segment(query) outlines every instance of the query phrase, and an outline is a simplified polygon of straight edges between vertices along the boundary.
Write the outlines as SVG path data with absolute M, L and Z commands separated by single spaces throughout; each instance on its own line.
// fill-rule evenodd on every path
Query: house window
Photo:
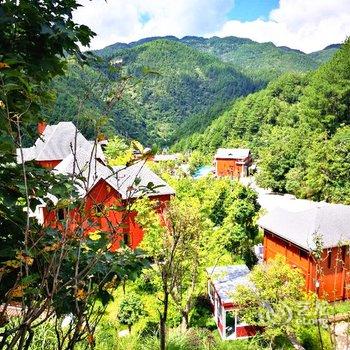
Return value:
M 59 208 L 61 209 L 58 209 L 57 214 L 58 220 L 64 220 L 65 216 L 65 213 L 63 208 Z
M 129 233 L 124 233 L 123 236 L 123 241 L 125 245 L 129 246 L 130 244 L 130 237 Z
M 332 251 L 330 251 L 332 250 L 328 251 L 327 263 L 328 269 L 330 269 L 332 265 Z
M 308 257 L 308 256 L 307 252 L 302 249 L 299 249 L 299 257 L 305 259 L 309 258 Z
M 102 216 L 103 212 L 104 212 L 105 208 L 104 204 L 97 204 L 94 206 L 95 214 L 98 216 Z
M 348 247 L 344 246 L 342 248 L 342 263 L 345 263 L 346 257 L 346 252 L 347 248 Z

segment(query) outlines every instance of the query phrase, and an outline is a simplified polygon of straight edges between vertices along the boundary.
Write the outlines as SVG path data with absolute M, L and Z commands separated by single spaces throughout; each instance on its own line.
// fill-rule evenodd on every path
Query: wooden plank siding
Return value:
M 135 249 L 143 239 L 144 233 L 143 229 L 137 224 L 136 219 L 137 214 L 134 210 L 126 213 L 125 210 L 107 209 L 115 207 L 126 207 L 126 201 L 122 199 L 120 195 L 117 191 L 107 184 L 106 180 L 100 179 L 88 193 L 85 199 L 84 208 L 79 214 L 76 209 L 69 212 L 70 221 L 69 232 L 73 232 L 79 227 L 83 227 L 85 235 L 97 230 L 114 233 L 111 237 L 111 251 L 116 251 L 119 247 L 123 240 L 130 248 Z M 44 207 L 44 225 L 58 228 L 63 230 L 58 221 L 58 213 L 55 211 L 49 211 Z M 162 214 L 170 200 L 171 195 L 161 195 L 151 197 L 152 200 L 157 201 L 157 211 L 162 220 Z M 101 210 L 104 214 L 96 215 L 98 210 Z
M 307 291 L 316 292 L 319 297 L 332 301 L 343 300 L 350 298 L 350 294 L 349 290 L 350 284 L 350 273 L 349 269 L 350 263 L 348 251 L 348 247 L 334 247 L 330 249 L 324 249 L 320 260 L 317 262 L 310 252 L 284 239 L 265 229 L 264 232 L 264 262 L 272 259 L 278 254 L 283 255 L 288 263 L 292 266 L 300 269 L 305 279 L 305 288 Z

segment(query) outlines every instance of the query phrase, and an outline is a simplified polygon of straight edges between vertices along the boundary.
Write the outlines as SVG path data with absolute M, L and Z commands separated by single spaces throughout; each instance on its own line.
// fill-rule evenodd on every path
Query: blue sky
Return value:
M 234 20 L 245 21 L 252 21 L 259 18 L 266 20 L 268 19 L 269 14 L 272 9 L 278 8 L 279 2 L 278 0 L 236 0 L 233 7 L 228 14 L 228 19 Z
M 74 12 L 74 19 L 79 23 L 88 25 L 98 35 L 92 40 L 91 49 L 98 49 L 117 42 L 130 42 L 146 37 L 172 35 L 179 37 L 194 35 L 207 37 L 216 36 L 222 37 L 233 36 L 249 38 L 258 42 L 272 42 L 278 46 L 286 46 L 307 52 L 311 52 L 319 50 L 330 44 L 343 42 L 350 33 L 350 0 L 126 0 L 78 0 L 83 6 Z

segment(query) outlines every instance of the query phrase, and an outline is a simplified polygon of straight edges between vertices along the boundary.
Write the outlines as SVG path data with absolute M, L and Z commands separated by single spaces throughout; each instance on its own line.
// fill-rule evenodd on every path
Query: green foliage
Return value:
M 1 3 L 1 16 L 0 31 L 2 35 L 0 46 L 0 60 L 1 64 L 0 75 L 1 81 L 0 100 L 4 105 L 0 108 L 1 122 L 1 137 L 6 139 L 5 132 L 8 136 L 10 131 L 18 133 L 18 129 L 13 131 L 15 115 L 24 122 L 24 129 L 31 123 L 38 120 L 38 113 L 43 103 L 47 103 L 52 97 L 45 84 L 49 82 L 53 77 L 63 74 L 66 63 L 66 55 L 74 55 L 81 63 L 87 56 L 80 51 L 79 44 L 84 46 L 88 45 L 93 33 L 87 26 L 76 24 L 72 19 L 71 13 L 80 5 L 75 1 L 59 0 L 56 6 L 47 2 L 36 3 L 32 2 L 21 3 L 6 0 Z M 12 123 L 4 114 L 9 110 L 12 115 Z
M 144 306 L 140 297 L 136 294 L 128 294 L 121 302 L 119 306 L 118 317 L 120 323 L 128 326 L 129 330 L 131 330 L 132 325 L 136 323 L 144 314 Z
M 112 139 L 108 140 L 108 143 L 106 148 L 104 152 L 108 159 L 108 163 L 113 166 L 120 165 L 124 165 L 128 163 L 132 158 L 133 154 L 132 149 L 122 138 L 118 136 L 114 136 Z
M 298 335 L 299 336 L 301 345 L 306 349 L 315 350 L 330 350 L 334 349 L 330 336 L 325 330 L 321 328 L 322 344 L 320 343 L 320 339 L 319 330 L 314 326 L 310 327 L 306 327 L 301 330 Z
M 200 152 L 196 150 L 192 152 L 188 160 L 189 167 L 189 171 L 192 176 L 200 167 L 206 163 L 206 157 Z
M 178 127 L 185 121 L 196 117 L 209 115 L 204 126 L 208 125 L 214 115 L 212 111 L 214 103 L 220 110 L 233 99 L 253 91 L 257 88 L 257 84 L 235 69 L 232 64 L 223 62 L 218 58 L 199 51 L 181 43 L 167 40 L 155 40 L 141 45 L 109 51 L 108 55 L 103 55 L 102 61 L 89 68 L 81 68 L 73 62 L 68 67 L 67 78 L 56 80 L 53 86 L 57 93 L 57 102 L 54 109 L 46 113 L 50 121 L 65 120 L 81 120 L 83 112 L 100 116 L 107 115 L 109 119 L 108 127 L 120 134 L 140 141 L 146 145 L 152 143 L 169 144 L 170 139 Z M 108 114 L 102 107 L 101 98 L 106 96 L 106 88 L 115 85 L 120 77 L 129 78 L 124 83 L 119 85 L 123 93 L 118 102 L 109 109 Z M 117 72 L 110 72 L 107 65 L 115 60 L 122 60 L 122 64 L 117 67 Z M 84 105 L 79 109 L 81 96 L 84 96 Z
M 223 204 L 225 212 L 225 216 L 219 229 L 219 233 L 225 243 L 226 249 L 244 260 L 248 267 L 252 267 L 256 262 L 256 258 L 252 250 L 252 248 L 258 235 L 258 228 L 255 221 L 257 213 L 260 209 L 260 206 L 257 201 L 257 196 L 256 192 L 249 188 L 242 185 L 237 182 L 226 192 Z M 218 218 L 218 214 L 216 214 L 215 218 Z
M 218 147 L 251 147 L 259 168 L 257 179 L 259 185 L 282 193 L 288 191 L 300 197 L 349 204 L 349 178 L 345 175 L 349 172 L 348 145 L 349 132 L 350 84 L 350 43 L 348 39 L 334 55 L 331 60 L 319 68 L 316 72 L 305 75 L 289 73 L 272 82 L 263 90 L 239 100 L 216 120 L 202 133 L 198 133 L 183 139 L 173 147 L 174 150 L 187 149 L 196 149 L 207 154 L 213 154 Z
M 117 347 L 118 341 L 118 336 L 116 327 L 115 323 L 102 320 L 99 324 L 97 329 L 96 332 L 96 349 L 101 350 L 116 350 L 119 348 Z
M 310 325 L 315 325 L 316 321 L 319 316 L 317 309 L 320 305 L 317 301 L 317 296 L 307 295 L 304 291 L 304 280 L 301 271 L 292 267 L 286 263 L 285 258 L 281 256 L 277 256 L 274 260 L 270 260 L 268 263 L 256 266 L 252 271 L 250 277 L 251 285 L 240 286 L 234 294 L 233 298 L 241 307 L 240 314 L 247 323 L 263 327 L 264 331 L 262 334 L 264 338 L 273 343 L 277 337 L 294 336 L 294 337 L 306 327 Z

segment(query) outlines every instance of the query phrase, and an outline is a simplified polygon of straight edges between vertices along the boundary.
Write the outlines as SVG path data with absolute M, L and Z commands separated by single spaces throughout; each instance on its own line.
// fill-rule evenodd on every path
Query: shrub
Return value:
M 134 294 L 130 294 L 124 297 L 120 304 L 118 314 L 118 318 L 120 323 L 128 326 L 129 331 L 131 331 L 131 327 L 139 320 L 141 316 L 145 314 L 144 305 L 142 301 L 138 295 Z

